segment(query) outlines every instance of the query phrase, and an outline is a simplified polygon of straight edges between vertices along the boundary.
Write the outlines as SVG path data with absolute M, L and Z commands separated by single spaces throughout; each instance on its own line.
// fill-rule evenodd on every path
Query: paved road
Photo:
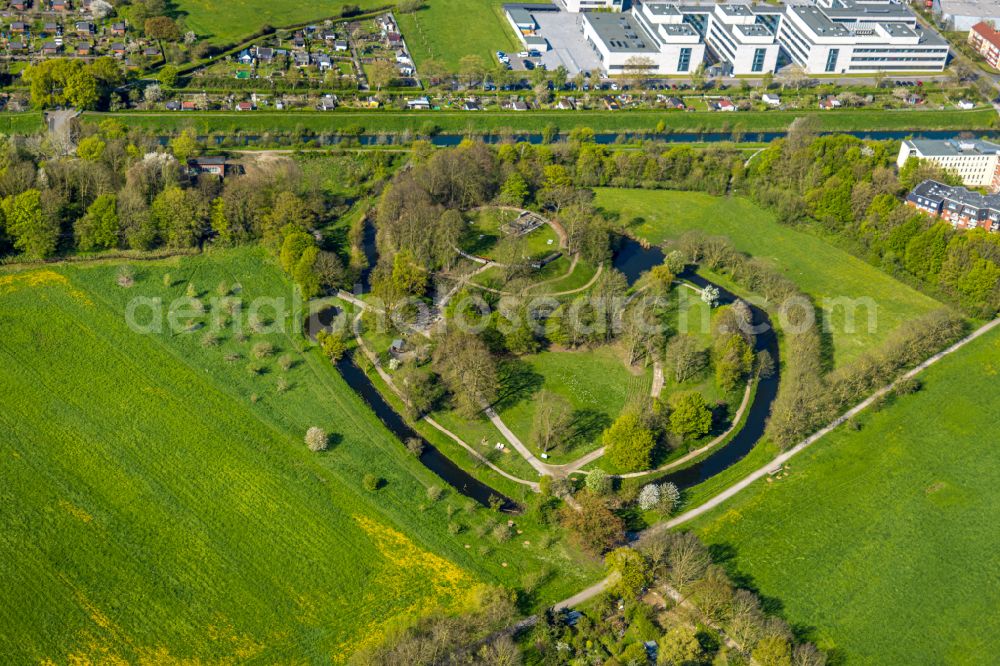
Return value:
M 912 378 L 941 359 L 951 354 L 1000 325 L 1000 317 L 986 324 L 953 345 L 929 358 L 891 383 L 883 387 L 823 428 L 767 463 L 703 504 L 670 520 L 656 525 L 643 532 L 638 541 L 641 542 L 655 534 L 668 530 L 688 522 L 712 510 L 770 473 L 778 469 L 793 457 L 807 448 L 846 421 L 861 412 L 903 380 Z M 554 605 L 555 608 L 566 608 L 586 601 L 601 593 L 609 585 L 610 579 L 606 579 Z

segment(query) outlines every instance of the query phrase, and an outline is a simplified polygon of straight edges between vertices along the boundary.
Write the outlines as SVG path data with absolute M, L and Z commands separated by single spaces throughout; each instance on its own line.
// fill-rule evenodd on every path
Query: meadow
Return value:
M 374 0 L 354 0 L 349 3 L 330 0 L 320 0 L 316 2 L 306 2 L 302 0 L 284 0 L 280 2 L 271 2 L 267 0 L 235 0 L 225 3 L 220 3 L 213 0 L 179 0 L 173 5 L 176 13 L 185 17 L 186 25 L 202 39 L 214 44 L 229 44 L 236 43 L 259 30 L 262 26 L 285 27 L 327 18 L 339 17 L 345 4 L 355 5 L 364 10 L 370 10 L 388 4 Z
M 135 297 L 170 300 L 184 296 L 191 283 L 205 304 L 219 291 L 294 301 L 277 265 L 257 248 L 177 259 L 134 264 L 134 287 L 119 287 L 117 263 L 78 264 L 0 273 L 0 330 L 4 330 L 0 422 L 6 435 L 0 453 L 0 485 L 8 507 L 0 520 L 0 652 L 15 661 L 198 661 L 339 662 L 398 622 L 435 607 L 462 607 L 480 582 L 519 586 L 526 572 L 539 571 L 529 605 L 560 598 L 595 577 L 596 566 L 575 560 L 559 542 L 542 547 L 544 529 L 528 513 L 514 518 L 523 535 L 504 543 L 483 537 L 500 517 L 447 489 L 438 501 L 427 490 L 446 485 L 410 455 L 297 330 L 298 315 L 265 307 L 257 320 L 275 322 L 281 330 L 237 333 L 235 316 L 216 338 L 206 337 L 212 314 L 180 313 L 180 329 L 141 334 L 128 327 L 124 315 Z M 315 424 L 331 433 L 329 450 L 313 454 L 303 443 L 304 431 Z M 150 322 L 156 301 L 135 310 L 139 322 Z M 362 487 L 366 473 L 385 480 L 376 492 Z
M 566 398 L 573 410 L 572 434 L 561 448 L 550 452 L 552 463 L 568 462 L 599 446 L 602 432 L 631 404 L 639 404 L 641 398 L 650 394 L 651 368 L 629 368 L 623 362 L 620 350 L 611 344 L 595 348 L 576 351 L 546 351 L 521 357 L 501 365 L 502 389 L 497 411 L 511 430 L 535 451 L 541 452 L 532 439 L 533 420 L 538 405 L 537 396 L 540 391 L 546 390 Z
M 873 325 L 869 326 L 869 308 L 858 307 L 853 327 L 844 307 L 830 307 L 825 314 L 830 333 L 834 364 L 839 366 L 854 359 L 882 341 L 894 330 L 908 320 L 941 306 L 937 301 L 903 284 L 869 264 L 809 233 L 778 224 L 772 215 L 746 199 L 738 197 L 718 197 L 696 192 L 598 188 L 595 202 L 598 207 L 619 215 L 619 220 L 633 234 L 654 244 L 660 244 L 691 231 L 728 237 L 739 250 L 772 264 L 821 305 L 838 298 L 869 299 L 875 304 Z
M 622 111 L 563 111 L 547 110 L 524 112 L 483 111 L 473 113 L 447 110 L 420 112 L 392 111 L 360 111 L 344 109 L 330 112 L 195 112 L 177 113 L 161 112 L 85 113 L 84 119 L 98 122 L 106 117 L 113 117 L 128 126 L 158 133 L 178 133 L 189 127 L 202 134 L 217 133 L 234 135 L 292 133 L 365 133 L 370 134 L 424 131 L 425 127 L 448 134 L 478 133 L 482 134 L 505 131 L 540 132 L 551 125 L 564 133 L 582 126 L 600 132 L 654 132 L 662 120 L 666 132 L 740 131 L 753 140 L 755 132 L 784 131 L 798 117 L 815 116 L 822 131 L 874 131 L 883 130 L 916 131 L 924 129 L 986 130 L 994 127 L 996 116 L 992 109 L 967 111 L 924 111 L 856 110 L 821 112 L 786 112 L 776 111 L 728 113 L 706 112 L 675 112 L 648 110 Z
M 842 427 L 791 461 L 788 477 L 769 483 L 758 483 L 691 526 L 726 560 L 726 566 L 779 608 L 782 615 L 803 634 L 831 653 L 836 663 L 920 663 L 991 664 L 1000 648 L 1000 580 L 995 528 L 1000 520 L 1000 462 L 992 433 L 1000 432 L 1000 401 L 995 390 L 1000 372 L 1000 330 L 995 330 L 921 374 L 924 389 L 859 418 L 860 431 Z
M 479 55 L 488 67 L 496 64 L 495 52 L 499 50 L 510 52 L 520 50 L 520 44 L 502 12 L 502 2 L 495 0 L 430 0 L 419 10 L 412 13 L 397 13 L 400 29 L 415 60 L 418 70 L 423 62 L 434 59 L 456 72 L 462 57 L 469 55 Z

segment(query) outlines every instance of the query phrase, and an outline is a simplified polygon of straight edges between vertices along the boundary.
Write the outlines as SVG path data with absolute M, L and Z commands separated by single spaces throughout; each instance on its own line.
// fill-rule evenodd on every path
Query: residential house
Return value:
M 28 9 L 31 5 L 30 0 L 13 0 L 11 3 L 11 8 L 17 11 L 22 12 Z
M 525 111 L 529 110 L 529 105 L 525 102 L 520 100 L 511 101 L 505 102 L 501 104 L 501 108 L 505 110 L 516 111 Z
M 564 97 L 559 99 L 557 103 L 556 108 L 560 110 L 574 110 L 576 107 L 575 102 L 572 98 L 568 98 Z
M 412 77 L 415 71 L 412 64 L 404 63 L 397 63 L 396 67 L 401 77 Z
M 269 47 L 261 47 L 257 46 L 259 47 L 255 47 L 255 54 L 257 59 L 261 62 L 269 62 L 273 61 L 275 54 L 274 49 Z
M 677 97 L 672 96 L 666 98 L 665 103 L 666 108 L 671 109 L 676 109 L 683 110 L 687 107 L 682 100 Z
M 126 48 L 124 43 L 116 42 L 109 45 L 108 50 L 116 57 L 120 58 L 124 56 L 126 52 Z
M 9 50 L 14 51 L 23 51 L 27 49 L 27 45 L 23 39 L 9 41 L 7 46 Z
M 1000 33 L 991 25 L 985 21 L 981 21 L 972 27 L 968 36 L 968 42 L 986 61 L 990 66 L 996 69 L 1000 69 Z
M 340 39 L 334 42 L 334 50 L 338 52 L 343 52 L 349 50 L 349 44 L 346 40 Z
M 95 33 L 95 29 L 94 24 L 88 21 L 79 21 L 75 23 L 75 29 L 78 35 L 85 36 L 90 36 Z
M 192 111 L 197 110 L 197 104 L 193 101 L 183 101 L 181 105 L 181 110 L 186 111 Z
M 957 229 L 981 228 L 994 233 L 1000 231 L 1000 195 L 994 194 L 985 195 L 971 191 L 963 187 L 955 187 L 931 180 L 926 180 L 914 187 L 906 198 L 906 204 L 949 222 Z
M 12 22 L 10 28 L 12 33 L 19 34 L 24 34 L 27 30 L 27 26 L 25 22 L 15 21 L 17 22 Z
M 296 51 L 292 54 L 294 65 L 301 68 L 306 67 L 310 64 L 310 58 L 309 54 L 303 51 Z
M 52 0 L 51 7 L 52 11 L 59 11 L 57 12 L 67 11 L 71 8 L 68 0 Z
M 712 108 L 716 111 L 725 112 L 735 112 L 737 109 L 736 105 L 728 98 L 722 98 L 711 103 Z
M 111 34 L 115 36 L 125 36 L 127 29 L 126 22 L 114 22 L 111 27 Z
M 235 107 L 237 111 L 250 111 L 254 110 L 254 106 L 252 102 L 246 101 L 238 102 Z
M 464 101 L 461 108 L 464 111 L 478 111 L 483 110 L 477 100 L 470 99 Z
M 957 104 L 958 107 L 963 110 L 971 110 L 975 108 L 975 103 L 971 101 L 967 100 L 960 100 Z
M 423 110 L 427 110 L 431 108 L 430 100 L 426 97 L 420 97 L 406 101 L 407 109 Z
M 337 104 L 337 100 L 335 96 L 328 94 L 320 98 L 317 108 L 322 111 L 330 111 L 336 108 Z
M 819 105 L 821 109 L 826 110 L 830 110 L 842 107 L 842 104 L 840 100 L 832 96 L 828 96 L 820 101 Z
M 205 174 L 214 175 L 222 178 L 226 175 L 227 158 L 220 156 L 201 156 L 187 160 L 187 166 L 189 175 L 198 175 Z
M 177 111 L 181 110 L 182 106 L 180 102 L 175 100 L 171 100 L 166 102 L 165 106 L 166 110 L 171 111 Z
M 606 110 L 612 111 L 621 109 L 617 101 L 612 98 L 603 98 L 602 101 Z
M 317 54 L 313 56 L 313 61 L 318 68 L 322 71 L 326 71 L 332 68 L 333 65 L 331 57 L 327 54 Z
M 87 56 L 91 55 L 92 51 L 92 44 L 85 42 L 79 42 L 76 47 L 76 54 L 79 56 Z
M 58 23 L 50 22 L 46 22 L 43 27 L 43 33 L 49 35 L 55 35 L 61 33 L 61 28 Z
M 251 65 L 254 61 L 254 57 L 249 49 L 245 49 L 237 55 L 237 61 L 245 65 Z
M 761 100 L 767 105 L 775 107 L 780 106 L 781 102 L 779 95 L 773 95 L 769 93 L 765 93 L 761 96 Z
M 155 47 L 150 46 L 145 48 L 142 54 L 147 57 L 158 57 L 160 54 L 159 50 Z
M 55 42 L 47 41 L 42 44 L 41 51 L 42 54 L 48 56 L 52 56 L 56 55 L 59 51 L 59 46 Z

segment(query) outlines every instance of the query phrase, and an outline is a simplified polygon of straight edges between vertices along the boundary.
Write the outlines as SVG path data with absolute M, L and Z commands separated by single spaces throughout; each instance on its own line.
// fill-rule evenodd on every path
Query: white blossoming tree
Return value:
M 650 484 L 643 487 L 640 492 L 638 498 L 639 507 L 644 511 L 656 508 L 660 502 L 660 488 L 655 484 Z

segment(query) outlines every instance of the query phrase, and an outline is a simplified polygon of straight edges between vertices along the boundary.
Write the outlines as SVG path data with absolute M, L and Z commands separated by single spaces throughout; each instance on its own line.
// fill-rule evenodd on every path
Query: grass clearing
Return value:
M 498 412 L 502 419 L 523 442 L 539 453 L 531 438 L 538 391 L 547 390 L 566 398 L 574 410 L 572 432 L 569 442 L 560 450 L 550 452 L 551 461 L 557 464 L 570 461 L 599 446 L 601 434 L 622 412 L 628 404 L 649 393 L 652 378 L 651 369 L 632 369 L 625 366 L 617 347 L 606 345 L 592 349 L 577 351 L 548 351 L 520 357 L 503 365 L 501 369 L 501 397 Z
M 136 285 L 128 290 L 115 285 L 118 264 L 68 265 L 0 275 L 0 326 L 4 331 L 0 424 L 7 435 L 0 456 L 0 479 L 11 508 L 0 519 L 0 640 L 14 661 L 170 660 L 299 662 L 341 661 L 366 642 L 377 640 L 390 623 L 434 607 L 461 604 L 478 581 L 519 585 L 521 572 L 541 567 L 553 572 L 534 601 L 554 600 L 583 585 L 597 572 L 568 559 L 564 550 L 480 538 L 471 533 L 497 519 L 450 490 L 439 503 L 427 500 L 427 487 L 446 485 L 404 450 L 317 350 L 306 346 L 290 314 L 285 331 L 237 337 L 230 325 L 209 345 L 203 331 L 141 335 L 128 328 L 123 315 L 132 297 L 177 298 L 193 283 L 206 304 L 220 282 L 240 283 L 242 297 L 292 297 L 287 281 L 261 250 L 250 249 L 135 265 Z M 329 451 L 317 455 L 307 450 L 301 436 L 313 424 L 333 432 Z M 370 472 L 387 480 L 375 494 L 362 489 L 361 478 Z M 522 515 L 517 524 L 534 537 L 544 529 Z M 264 341 L 274 350 L 257 360 L 251 351 Z M 291 354 L 294 365 L 285 372 L 278 358 Z M 191 324 L 206 323 L 209 315 L 193 315 Z M 447 529 L 450 521 L 462 526 L 457 534 Z
M 407 14 L 396 14 L 400 29 L 414 57 L 418 70 L 423 61 L 434 59 L 456 72 L 462 57 L 469 55 L 479 55 L 488 67 L 496 64 L 495 52 L 500 50 L 509 52 L 519 50 L 519 44 L 509 24 L 503 15 L 502 4 L 499 0 L 429 0 L 419 11 Z
M 234 0 L 225 4 L 209 0 L 177 0 L 175 7 L 178 14 L 185 16 L 186 25 L 202 39 L 214 44 L 227 44 L 239 42 L 265 25 L 284 27 L 327 18 L 340 16 L 344 3 L 331 0 L 322 0 L 307 2 L 303 0 L 284 0 L 280 2 L 271 2 L 267 0 Z M 386 4 L 375 0 L 357 0 L 352 3 L 367 11 Z
M 696 192 L 598 188 L 595 204 L 607 211 L 618 213 L 631 232 L 657 245 L 690 231 L 727 236 L 739 250 L 773 264 L 822 306 L 825 302 L 835 365 L 843 365 L 882 342 L 889 333 L 913 318 L 941 306 L 939 302 L 905 285 L 863 261 L 809 233 L 778 224 L 771 214 L 746 199 L 738 197 L 718 197 Z M 859 299 L 853 325 L 846 307 L 836 305 L 844 299 Z M 869 310 L 863 303 L 874 303 L 874 324 L 869 328 Z
M 992 433 L 1000 432 L 1000 403 L 995 390 L 1000 369 L 1000 330 L 995 330 L 921 374 L 925 389 L 861 418 L 861 431 L 840 428 L 792 461 L 789 478 L 757 484 L 693 525 L 705 540 L 730 556 L 729 568 L 748 578 L 764 597 L 780 600 L 784 617 L 836 656 L 838 663 L 989 663 L 1000 648 L 1000 620 L 995 611 L 1000 599 L 996 573 L 1000 568 L 994 529 L 1000 519 L 1000 463 Z

